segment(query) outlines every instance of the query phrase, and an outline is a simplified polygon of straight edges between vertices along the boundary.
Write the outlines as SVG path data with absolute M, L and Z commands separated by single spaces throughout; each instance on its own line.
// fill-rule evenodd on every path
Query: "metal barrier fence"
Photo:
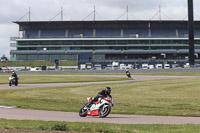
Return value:
M 103 73 L 125 73 L 125 70 L 45 70 L 43 71 L 17 71 L 18 74 L 86 74 Z M 132 74 L 137 73 L 155 73 L 172 72 L 200 72 L 200 68 L 178 68 L 172 69 L 172 68 L 170 69 L 131 69 L 130 71 Z M 5 73 L 5 74 L 8 72 L 4 72 L 0 71 L 0 74 Z

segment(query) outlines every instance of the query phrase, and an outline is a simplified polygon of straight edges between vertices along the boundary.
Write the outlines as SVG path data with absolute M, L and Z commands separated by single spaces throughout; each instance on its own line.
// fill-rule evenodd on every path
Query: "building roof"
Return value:
M 20 26 L 20 30 L 33 29 L 61 29 L 66 28 L 64 29 L 77 28 L 145 28 L 154 27 L 161 28 L 165 27 L 170 28 L 187 28 L 188 24 L 188 21 L 184 20 L 142 20 L 107 20 L 105 21 L 15 21 L 14 23 L 18 24 Z M 200 28 L 200 21 L 195 21 L 194 24 L 195 24 L 195 28 Z

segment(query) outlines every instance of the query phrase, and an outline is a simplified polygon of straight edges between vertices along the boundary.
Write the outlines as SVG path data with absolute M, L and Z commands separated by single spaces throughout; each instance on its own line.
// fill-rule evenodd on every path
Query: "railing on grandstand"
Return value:
M 79 37 L 75 37 L 71 36 L 70 38 L 70 36 L 66 37 L 60 36 L 55 36 L 53 37 L 18 37 L 15 39 L 53 39 L 51 38 L 58 39 L 70 39 L 75 38 L 73 39 L 79 38 L 77 39 L 86 38 L 131 38 L 136 39 L 137 37 L 127 37 L 115 36 L 105 36 L 97 37 L 89 36 Z M 138 39 L 149 38 L 189 38 L 187 36 L 175 37 L 176 36 L 172 37 L 173 36 L 169 37 L 165 37 L 167 36 L 163 37 L 165 36 L 161 37 L 162 36 L 158 37 L 154 36 L 155 37 L 138 37 L 138 38 Z M 200 36 L 196 36 L 196 38 L 200 38 Z
M 146 62 L 147 63 L 151 62 L 153 61 L 152 60 L 146 59 L 119 59 L 116 61 L 121 62 Z M 157 60 L 153 60 L 154 62 L 164 62 L 168 61 L 173 62 L 173 61 L 178 62 L 184 62 L 188 60 L 182 59 L 164 59 L 166 60 L 162 59 L 155 59 Z M 108 60 L 102 59 L 94 59 L 91 61 L 96 62 L 113 62 L 117 60 L 115 59 L 106 59 Z M 200 59 L 195 59 L 198 61 L 200 61 Z
M 39 30 L 33 29 L 26 30 L 24 33 L 24 37 L 20 39 L 22 39 L 47 38 L 188 38 L 188 32 L 187 28 L 149 28 L 151 29 L 145 28 L 138 28 L 134 27 L 136 28 L 125 28 L 121 29 L 117 28 L 107 28 L 87 29 L 83 28 L 77 29 L 58 29 L 54 30 L 48 29 Z M 194 32 L 195 34 L 195 38 L 200 37 L 200 29 L 198 28 L 196 28 Z

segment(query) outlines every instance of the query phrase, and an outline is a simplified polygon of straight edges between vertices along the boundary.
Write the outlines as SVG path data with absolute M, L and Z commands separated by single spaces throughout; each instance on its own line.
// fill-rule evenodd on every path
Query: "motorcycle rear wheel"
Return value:
M 110 106 L 106 106 L 103 110 L 103 106 L 102 108 L 100 108 L 99 112 L 99 116 L 100 118 L 104 118 L 110 113 L 111 109 L 111 107 Z
M 86 108 L 85 110 L 83 106 L 79 111 L 79 116 L 82 117 L 86 117 L 87 115 L 87 110 Z

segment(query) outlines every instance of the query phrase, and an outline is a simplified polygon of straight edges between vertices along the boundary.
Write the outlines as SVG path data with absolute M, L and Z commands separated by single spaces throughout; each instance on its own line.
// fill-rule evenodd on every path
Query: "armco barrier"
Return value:
M 33 74 L 88 74 L 93 73 L 91 74 L 100 73 L 125 73 L 125 70 L 47 70 L 43 71 L 38 71 L 34 72 L 28 71 L 17 71 L 17 73 L 22 74 L 30 74 L 28 73 Z M 136 69 L 128 70 L 132 73 L 155 73 L 172 72 L 200 72 L 200 68 L 178 68 L 174 69 Z

